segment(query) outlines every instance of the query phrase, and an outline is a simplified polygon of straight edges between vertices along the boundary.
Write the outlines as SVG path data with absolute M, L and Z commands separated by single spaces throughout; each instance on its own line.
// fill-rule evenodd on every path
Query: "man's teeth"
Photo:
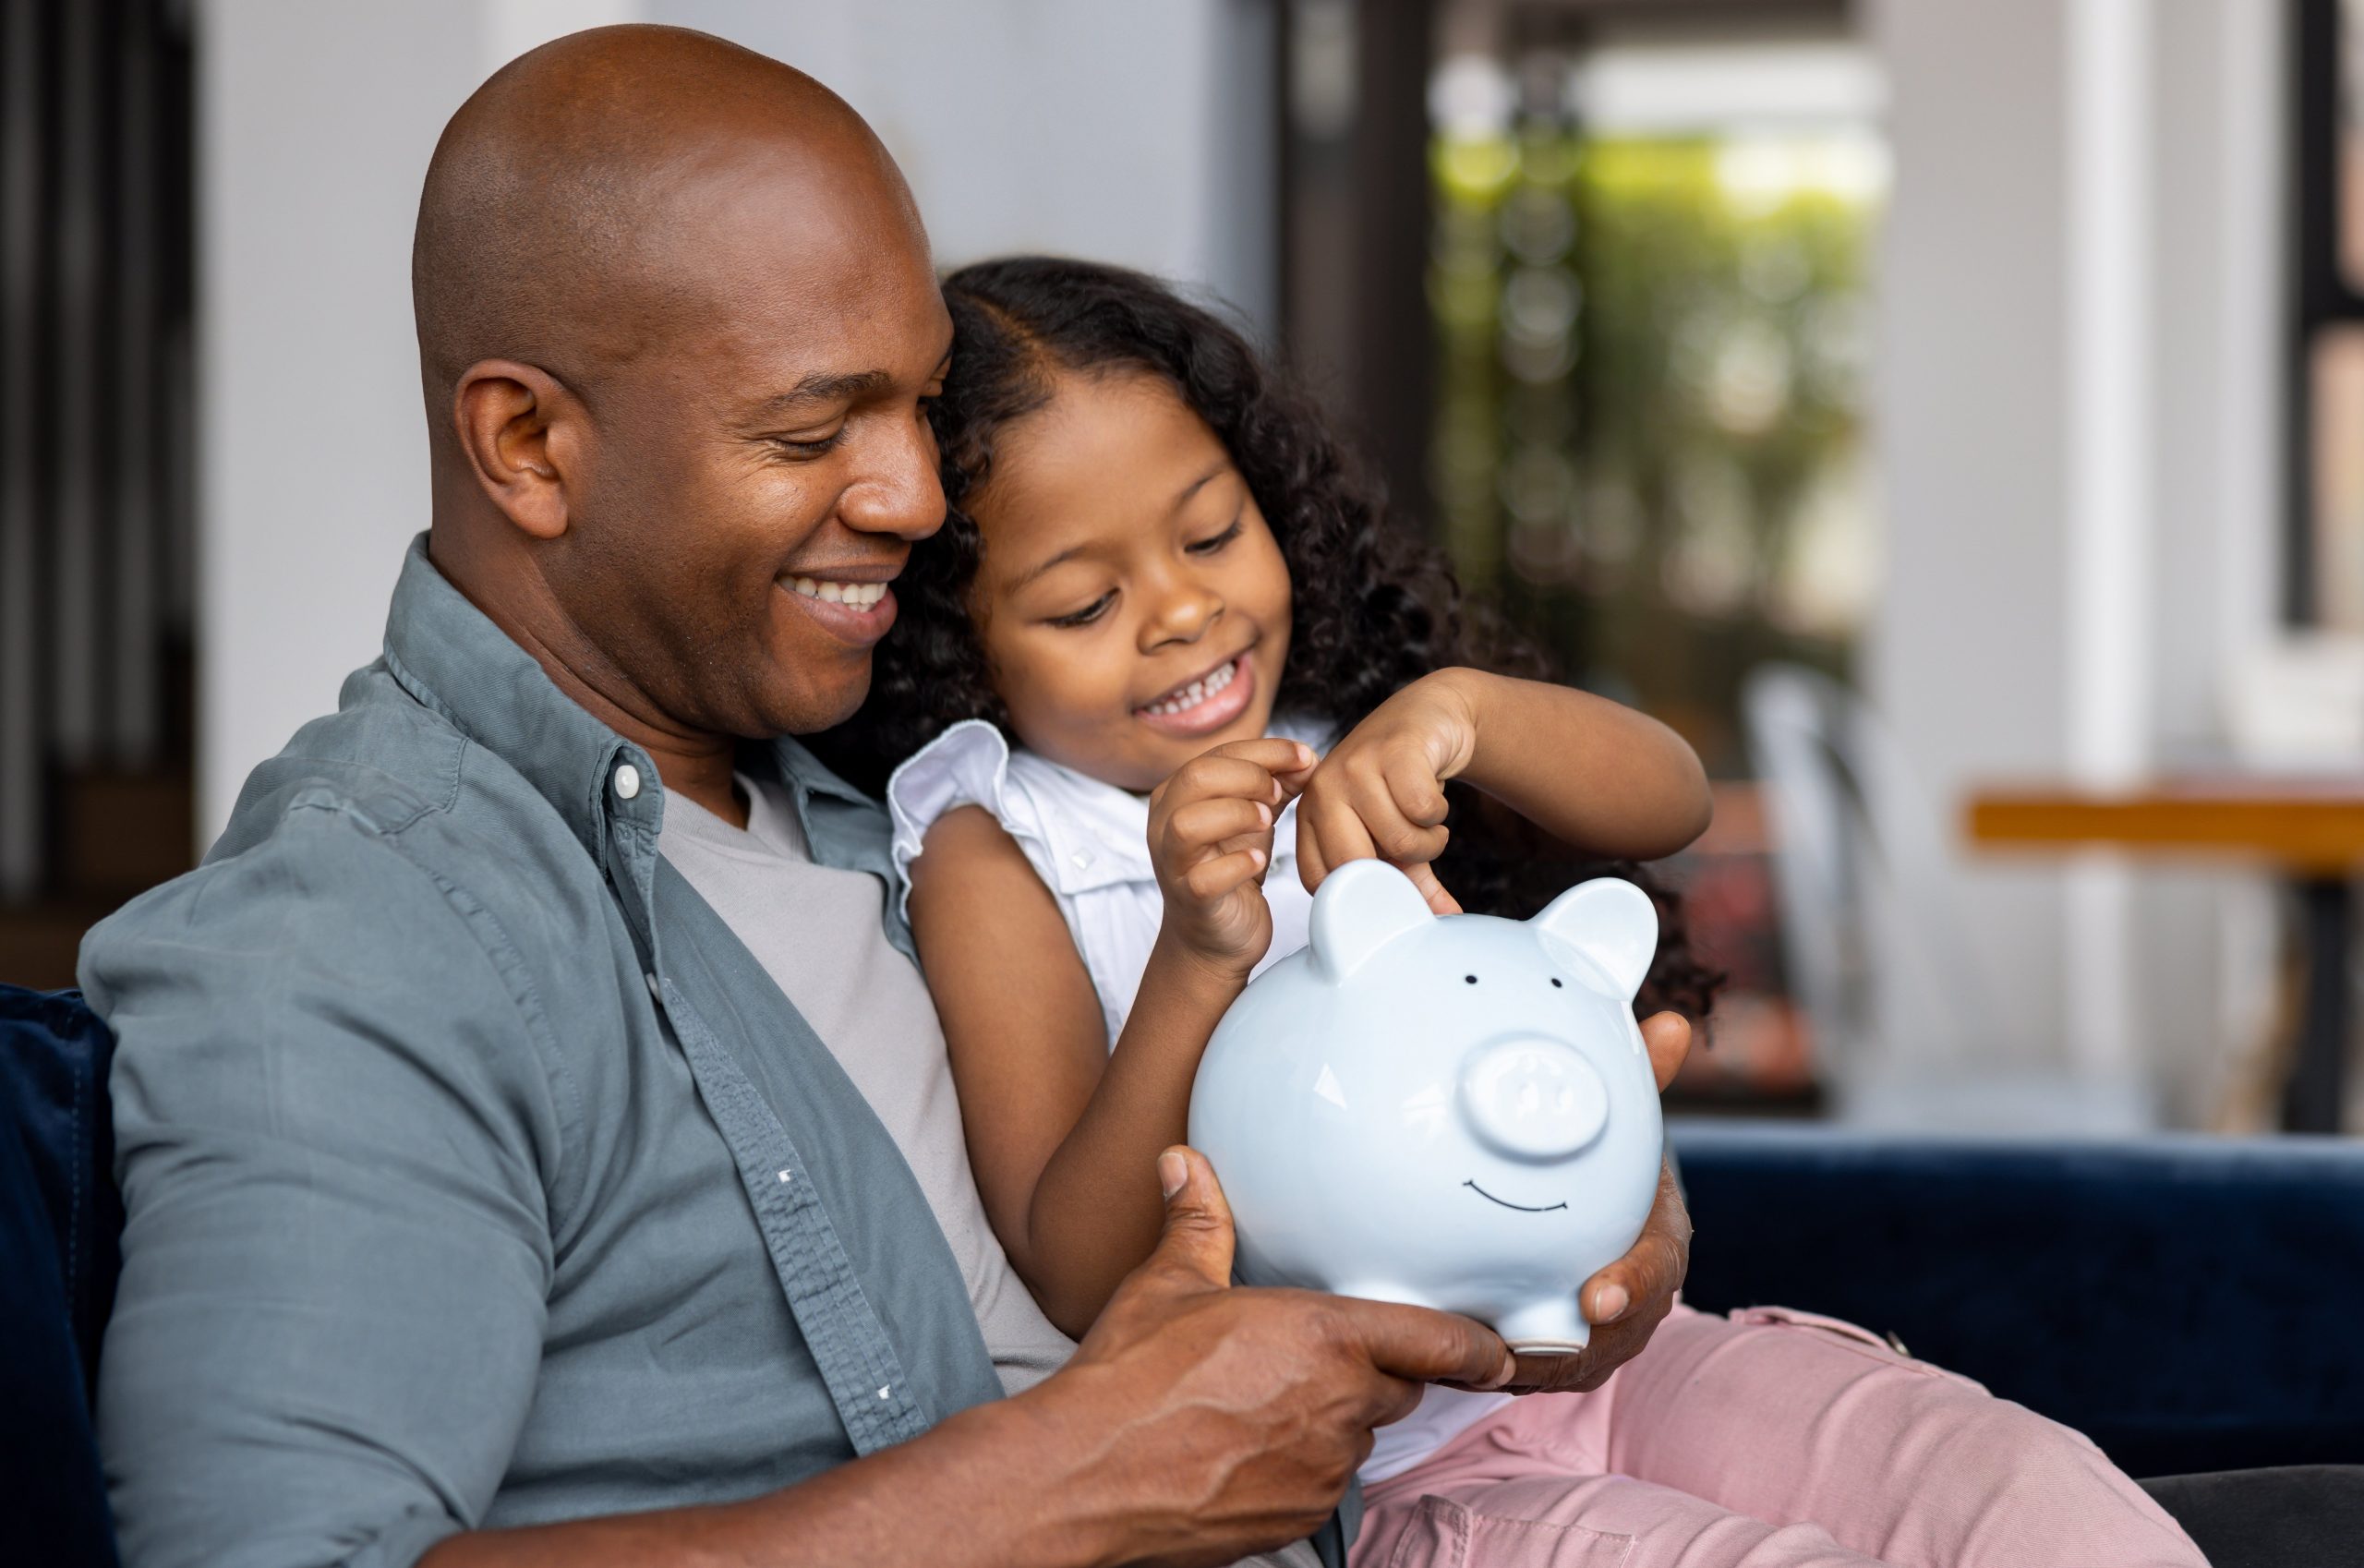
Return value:
M 1191 682 L 1173 694 L 1149 706 L 1144 711 L 1165 715 L 1175 715 L 1187 711 L 1227 687 L 1236 676 L 1237 661 L 1234 660 L 1208 675 Z
M 868 608 L 880 602 L 886 591 L 886 584 L 838 583 L 799 576 L 791 579 L 790 585 L 802 596 L 833 603 L 843 603 L 858 608 Z

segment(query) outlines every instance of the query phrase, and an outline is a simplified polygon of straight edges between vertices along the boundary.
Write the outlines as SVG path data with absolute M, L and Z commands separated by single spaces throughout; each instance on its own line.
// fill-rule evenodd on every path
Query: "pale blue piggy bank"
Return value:
M 1436 918 L 1405 875 L 1381 862 L 1346 864 L 1325 880 L 1313 901 L 1308 946 L 1251 983 L 1220 1022 L 1199 1069 L 1189 1119 L 1189 1140 L 1210 1158 L 1237 1221 L 1239 1271 L 1249 1283 L 1299 1285 L 1466 1313 L 1494 1325 L 1505 1339 L 1536 1350 L 1581 1348 L 1589 1333 L 1575 1298 L 1582 1282 L 1632 1247 L 1654 1201 L 1663 1150 L 1658 1088 L 1631 1007 L 1657 946 L 1657 917 L 1649 898 L 1630 883 L 1607 878 L 1578 885 L 1526 923 L 1474 914 Z

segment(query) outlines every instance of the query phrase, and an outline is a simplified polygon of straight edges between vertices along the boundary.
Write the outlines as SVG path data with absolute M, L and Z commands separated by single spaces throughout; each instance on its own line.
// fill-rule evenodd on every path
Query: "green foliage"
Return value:
M 1842 670 L 1875 575 L 1876 539 L 1862 451 L 1869 274 L 1881 182 L 1877 147 L 1837 132 L 1809 139 L 1578 139 L 1563 135 L 1437 143 L 1432 159 L 1438 214 L 1431 296 L 1442 367 L 1433 467 L 1447 543 L 1470 584 L 1492 591 L 1587 684 L 1639 703 L 1684 729 L 1719 774 L 1743 771 L 1735 722 L 1737 683 L 1750 664 L 1777 656 Z

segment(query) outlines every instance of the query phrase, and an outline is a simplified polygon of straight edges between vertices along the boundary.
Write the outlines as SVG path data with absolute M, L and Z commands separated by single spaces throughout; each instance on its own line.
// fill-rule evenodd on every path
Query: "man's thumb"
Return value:
M 1219 1184 L 1203 1155 L 1183 1145 L 1164 1150 L 1158 1159 L 1158 1173 L 1166 1205 L 1164 1232 L 1152 1260 L 1186 1270 L 1216 1288 L 1229 1285 L 1234 1254 L 1233 1219 Z

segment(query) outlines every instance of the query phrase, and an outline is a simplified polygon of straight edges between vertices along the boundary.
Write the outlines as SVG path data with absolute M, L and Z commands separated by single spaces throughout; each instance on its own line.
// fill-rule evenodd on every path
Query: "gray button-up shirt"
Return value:
M 249 778 L 224 835 L 198 871 L 132 903 L 90 935 L 81 983 L 121 1040 L 112 1082 L 127 1224 L 120 1294 L 103 1350 L 99 1432 L 125 1551 L 133 1568 L 343 1563 L 399 1568 L 455 1530 L 752 1496 L 904 1439 L 1000 1391 L 953 1256 L 901 1155 L 792 1004 L 656 850 L 665 795 L 651 759 L 592 718 L 435 571 L 417 543 L 404 565 L 380 660 L 348 679 L 336 714 L 310 724 Z M 887 825 L 876 807 L 786 741 L 771 749 L 818 862 L 887 874 Z

